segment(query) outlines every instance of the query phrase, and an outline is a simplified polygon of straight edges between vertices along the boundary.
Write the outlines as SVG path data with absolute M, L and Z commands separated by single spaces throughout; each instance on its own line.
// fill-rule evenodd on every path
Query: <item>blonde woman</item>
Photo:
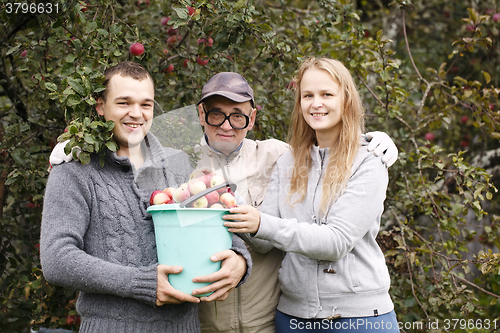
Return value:
M 276 317 L 276 332 L 399 332 L 393 304 L 389 294 L 390 279 L 383 254 L 376 242 L 388 181 L 387 169 L 381 161 L 366 149 L 367 142 L 359 137 L 364 131 L 363 108 L 357 89 L 349 72 L 341 62 L 325 58 L 310 58 L 301 64 L 296 80 L 298 86 L 289 141 L 292 149 L 280 157 L 273 172 L 264 202 L 258 210 L 250 206 L 240 206 L 230 210 L 237 215 L 226 216 L 226 224 L 231 232 L 242 233 L 247 242 L 258 251 L 264 253 L 275 247 L 286 252 L 279 274 L 282 292 Z

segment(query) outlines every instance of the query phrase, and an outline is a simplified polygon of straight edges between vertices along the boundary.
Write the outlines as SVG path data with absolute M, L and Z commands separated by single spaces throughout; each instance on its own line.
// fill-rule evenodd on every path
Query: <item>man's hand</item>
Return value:
M 368 152 L 372 150 L 375 156 L 379 156 L 383 154 L 382 158 L 382 162 L 386 164 L 387 168 L 388 168 L 394 164 L 398 157 L 398 150 L 396 146 L 392 140 L 387 134 L 383 132 L 376 131 L 374 132 L 370 132 L 365 135 L 368 141 L 370 141 L 367 147 Z
M 157 270 L 157 296 L 156 305 L 159 306 L 166 304 L 179 304 L 185 302 L 199 303 L 200 299 L 194 296 L 179 291 L 172 287 L 168 280 L 168 274 L 179 274 L 182 270 L 182 266 L 176 266 L 158 265 Z
M 221 268 L 219 271 L 205 276 L 196 277 L 192 280 L 195 282 L 212 282 L 210 285 L 193 291 L 193 294 L 198 295 L 214 291 L 211 295 L 201 298 L 201 301 L 205 301 L 207 302 L 216 300 L 221 301 L 226 299 L 230 293 L 237 285 L 241 280 L 245 273 L 247 268 L 245 259 L 240 255 L 231 250 L 226 250 L 215 254 L 211 258 L 212 261 L 222 261 Z

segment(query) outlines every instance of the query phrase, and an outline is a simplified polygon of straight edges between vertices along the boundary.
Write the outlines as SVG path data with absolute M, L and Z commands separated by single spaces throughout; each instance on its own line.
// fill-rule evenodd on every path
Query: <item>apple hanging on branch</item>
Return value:
M 135 56 L 139 56 L 143 54 L 145 50 L 143 44 L 136 42 L 130 45 L 129 51 L 131 55 Z

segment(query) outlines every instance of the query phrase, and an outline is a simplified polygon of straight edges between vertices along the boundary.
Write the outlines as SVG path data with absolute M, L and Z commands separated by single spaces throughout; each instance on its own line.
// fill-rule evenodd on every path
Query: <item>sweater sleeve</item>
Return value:
M 231 250 L 240 255 L 245 259 L 247 267 L 247 269 L 244 275 L 236 287 L 238 287 L 242 284 L 246 282 L 251 273 L 252 267 L 252 261 L 251 256 L 245 244 L 241 238 L 238 235 L 234 234 L 233 235 L 232 247 Z
M 380 219 L 383 209 L 383 203 L 385 199 L 388 180 L 387 170 L 377 157 L 372 154 L 366 154 L 363 161 L 351 176 L 342 194 L 332 206 L 328 215 L 327 224 L 319 224 L 303 221 L 307 218 L 295 210 L 297 218 L 282 219 L 276 210 L 278 197 L 269 198 L 271 202 L 265 204 L 275 208 L 262 210 L 260 227 L 254 238 L 270 241 L 273 246 L 284 251 L 298 253 L 314 259 L 336 261 L 348 254 L 367 233 L 371 233 L 374 239 L 378 231 Z M 276 187 L 275 183 L 269 188 Z M 312 205 L 312 202 L 306 203 Z
M 124 266 L 101 259 L 96 255 L 92 255 L 86 252 L 86 245 L 84 240 L 90 221 L 93 197 L 87 178 L 81 168 L 72 164 L 78 162 L 73 162 L 54 167 L 50 174 L 45 192 L 41 231 L 40 250 L 42 268 L 44 276 L 49 282 L 71 289 L 85 292 L 107 294 L 136 299 L 154 306 L 156 299 L 157 274 L 155 265 L 140 267 Z M 101 248 L 106 250 L 106 244 L 102 244 Z

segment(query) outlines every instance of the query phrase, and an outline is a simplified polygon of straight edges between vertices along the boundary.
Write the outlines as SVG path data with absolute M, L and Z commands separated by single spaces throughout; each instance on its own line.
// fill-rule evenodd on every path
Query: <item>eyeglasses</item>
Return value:
M 208 125 L 216 127 L 221 126 L 227 119 L 231 127 L 235 129 L 245 129 L 249 124 L 249 116 L 243 113 L 234 113 L 227 115 L 220 111 L 214 110 L 207 111 L 205 108 L 205 105 L 202 106 L 205 112 L 205 120 Z

